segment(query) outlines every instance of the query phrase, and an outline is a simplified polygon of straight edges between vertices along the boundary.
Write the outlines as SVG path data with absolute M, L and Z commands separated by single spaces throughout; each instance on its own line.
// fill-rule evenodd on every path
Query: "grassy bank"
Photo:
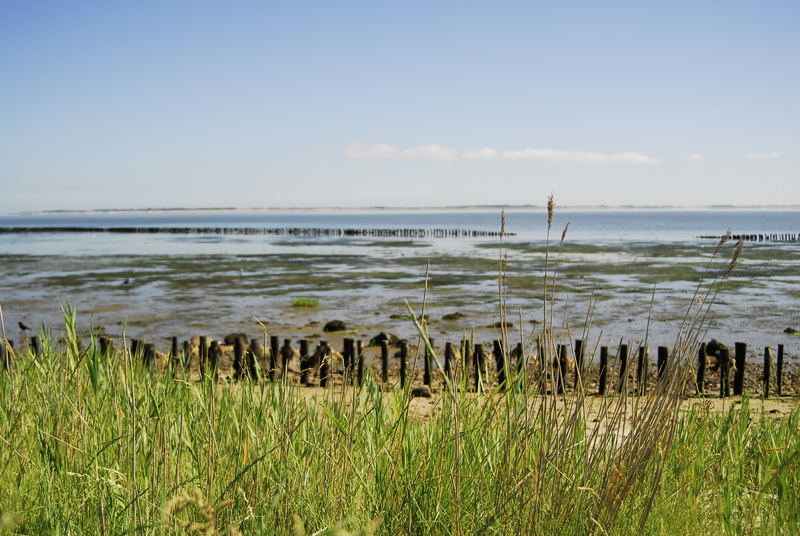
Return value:
M 583 397 L 539 396 L 537 385 L 477 396 L 452 389 L 426 421 L 413 416 L 410 394 L 397 388 L 387 394 L 369 376 L 363 388 L 337 388 L 309 398 L 295 385 L 261 382 L 232 385 L 190 381 L 183 376 L 155 375 L 124 351 L 104 356 L 93 345 L 81 351 L 74 337 L 63 348 L 45 341 L 42 359 L 22 351 L 0 378 L 0 520 L 8 531 L 24 534 L 138 533 L 143 534 L 338 534 L 342 531 L 382 534 L 627 534 L 643 529 L 642 534 L 791 533 L 800 524 L 799 413 L 777 420 L 747 409 L 716 414 L 699 408 L 679 415 L 676 398 L 665 389 L 630 406 L 620 397 L 603 399 L 601 410 L 588 419 Z

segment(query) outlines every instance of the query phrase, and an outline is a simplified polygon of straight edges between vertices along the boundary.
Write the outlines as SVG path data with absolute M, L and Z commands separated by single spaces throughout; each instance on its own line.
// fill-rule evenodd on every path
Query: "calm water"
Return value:
M 317 333 L 316 323 L 342 317 L 367 336 L 384 328 L 409 337 L 414 326 L 396 317 L 405 313 L 404 299 L 421 309 L 425 270 L 431 270 L 425 309 L 431 316 L 431 333 L 441 341 L 456 339 L 468 329 L 488 339 L 496 335 L 489 326 L 497 319 L 498 238 L 441 239 L 302 237 L 266 235 L 56 234 L 0 234 L 0 294 L 6 325 L 60 326 L 60 304 L 70 302 L 78 309 L 83 327 L 102 326 L 112 335 L 126 328 L 131 335 L 150 338 L 172 334 L 184 337 L 203 332 L 217 337 L 233 331 L 259 332 L 251 317 L 257 316 L 279 333 L 297 337 Z M 591 329 L 588 337 L 613 346 L 622 338 L 670 345 L 700 280 L 725 269 L 722 256 L 706 271 L 716 240 L 698 240 L 698 236 L 732 233 L 800 233 L 800 211 L 715 210 L 695 211 L 661 210 L 594 211 L 557 210 L 551 233 L 548 273 L 557 275 L 556 319 L 566 334 Z M 800 243 L 747 243 L 740 264 L 721 289 L 710 317 L 709 335 L 728 341 L 743 340 L 755 348 L 784 343 L 790 356 L 799 354 L 798 337 L 782 334 L 786 327 L 800 328 Z M 0 226 L 139 226 L 382 228 L 500 230 L 500 211 L 327 212 L 13 216 L 0 218 Z M 546 213 L 541 211 L 508 211 L 506 231 L 517 234 L 502 243 L 507 268 L 508 306 L 516 319 L 522 313 L 525 336 L 530 336 L 542 311 L 542 284 L 545 266 Z M 294 297 L 316 297 L 320 306 L 310 309 L 291 307 Z M 443 321 L 443 316 L 457 311 L 465 316 L 458 322 Z M 585 320 L 590 298 L 596 306 L 588 329 Z M 567 221 L 570 226 L 562 249 L 557 246 Z
M 362 211 L 358 212 L 154 214 L 9 216 L 0 218 L 0 227 L 17 226 L 157 227 L 386 228 L 500 230 L 500 211 L 473 210 L 432 212 Z M 555 213 L 551 238 L 557 242 L 564 227 L 569 224 L 568 236 L 569 241 L 608 244 L 630 241 L 676 243 L 696 243 L 700 235 L 720 235 L 729 230 L 735 233 L 763 233 L 800 232 L 800 211 L 726 210 L 605 210 L 601 211 L 563 210 Z M 248 254 L 288 252 L 305 243 L 335 247 L 335 253 L 341 253 L 354 239 L 287 237 L 283 236 L 153 235 L 140 236 L 104 234 L 58 234 L 0 235 L 0 246 L 5 253 L 43 255 L 124 254 L 216 254 Z M 540 211 L 509 211 L 506 216 L 506 230 L 516 235 L 508 239 L 512 242 L 542 241 L 546 234 L 546 214 Z M 473 245 L 486 241 L 430 239 L 417 241 L 448 253 L 468 253 Z

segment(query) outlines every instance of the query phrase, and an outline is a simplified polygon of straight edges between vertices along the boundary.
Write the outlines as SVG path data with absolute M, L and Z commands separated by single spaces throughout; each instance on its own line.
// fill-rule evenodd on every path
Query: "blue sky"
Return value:
M 313 206 L 542 204 L 551 192 L 561 204 L 800 204 L 800 110 L 799 2 L 218 2 L 0 2 L 0 214 L 23 210 L 187 206 Z

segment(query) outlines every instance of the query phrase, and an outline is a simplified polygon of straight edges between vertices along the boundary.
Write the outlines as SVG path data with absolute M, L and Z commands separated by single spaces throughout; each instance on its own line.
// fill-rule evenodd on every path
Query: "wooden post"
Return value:
M 347 378 L 351 379 L 352 373 L 354 356 L 355 352 L 354 345 L 354 339 L 350 338 L 343 338 L 343 350 L 342 354 L 343 360 L 344 374 Z
M 431 354 L 428 349 L 428 345 L 426 343 L 424 351 L 424 362 L 423 381 L 424 385 L 431 386 L 432 384 L 432 358 Z M 433 339 L 429 339 L 431 349 L 434 343 Z
M 699 396 L 704 396 L 705 392 L 705 374 L 707 358 L 706 343 L 701 343 L 698 354 L 698 363 L 696 379 L 696 391 Z
M 657 350 L 657 378 L 658 382 L 662 382 L 667 366 L 668 359 L 668 355 L 669 349 L 665 346 L 659 346 Z
M 246 354 L 246 362 L 248 374 L 252 381 L 258 381 L 259 377 L 259 371 L 257 359 L 258 353 L 258 340 L 255 338 L 251 338 Z
M 782 396 L 782 381 L 783 371 L 784 349 L 784 345 L 779 343 L 777 351 L 776 376 L 776 392 L 778 397 Z
M 568 372 L 568 363 L 567 350 L 568 346 L 564 344 L 559 344 L 558 347 L 557 390 L 557 394 L 565 394 L 566 377 Z
M 763 396 L 765 399 L 769 398 L 770 390 L 770 385 L 771 363 L 772 360 L 771 349 L 770 347 L 765 347 L 764 353 L 763 374 Z
M 281 374 L 282 378 L 288 378 L 289 367 L 289 363 L 293 356 L 293 350 L 290 339 L 284 339 L 284 343 L 281 349 Z
M 608 347 L 602 346 L 600 349 L 599 379 L 598 382 L 598 391 L 600 395 L 605 395 L 606 391 L 607 384 L 608 362 Z
M 451 382 L 453 379 L 453 358 L 454 358 L 452 345 L 450 342 L 446 342 L 444 351 L 445 355 L 445 359 L 444 370 L 446 376 Z
M 389 355 L 388 340 L 382 340 L 380 344 L 381 358 L 381 371 L 382 373 L 381 378 L 383 383 L 388 383 L 389 377 Z
M 481 380 L 483 373 L 485 361 L 485 356 L 483 352 L 483 344 L 475 344 L 473 355 L 473 371 L 475 392 L 481 392 Z
M 218 372 L 219 362 L 221 354 L 221 349 L 218 340 L 213 340 L 210 345 L 208 352 L 210 373 L 211 378 L 215 381 L 218 381 Z
M 720 370 L 720 398 L 724 398 L 730 396 L 729 374 L 730 364 L 730 358 L 729 351 L 726 347 L 719 350 Z
M 270 338 L 270 355 L 268 376 L 270 381 L 275 381 L 276 372 L 278 356 L 280 352 L 279 344 L 280 346 L 279 337 L 276 335 L 271 335 Z
M 733 391 L 734 395 L 743 395 L 744 378 L 746 359 L 747 346 L 745 343 L 735 342 L 735 364 L 736 368 L 734 376 L 734 380 Z
M 8 372 L 10 370 L 11 362 L 10 358 L 10 354 L 4 341 L 0 339 L 0 359 L 2 363 L 4 371 Z
M 523 346 L 521 342 L 516 344 L 514 352 L 516 355 L 516 368 L 517 374 L 523 374 L 525 367 L 525 358 Z
M 299 343 L 300 351 L 300 366 L 301 372 L 300 381 L 302 386 L 308 386 L 310 382 L 309 377 L 313 366 L 309 354 L 309 347 L 308 340 L 302 338 Z
M 141 341 L 137 339 L 131 339 L 131 341 L 130 350 L 132 359 L 136 359 L 141 349 Z
M 100 347 L 100 352 L 102 356 L 107 356 L 109 355 L 110 345 L 110 341 L 107 337 L 103 336 L 102 335 L 99 339 Z
M 619 348 L 619 360 L 620 368 L 619 375 L 618 392 L 622 393 L 623 391 L 627 392 L 627 388 L 628 372 L 627 368 L 628 362 L 628 346 L 625 344 L 621 344 Z
M 505 357 L 501 343 L 499 340 L 493 340 L 493 351 L 497 372 L 498 385 L 501 390 L 505 390 L 507 387 L 507 381 L 505 367 Z
M 579 384 L 582 388 L 584 382 L 583 378 L 584 372 L 584 351 L 583 340 L 576 338 L 574 348 L 576 361 L 575 365 L 576 367 L 574 387 L 577 391 Z
M 199 336 L 199 347 L 198 351 L 199 359 L 199 368 L 200 378 L 203 379 L 206 374 L 206 366 L 208 358 L 208 342 L 206 336 Z
M 190 362 L 191 352 L 190 346 L 190 342 L 186 340 L 183 341 L 182 350 L 183 354 L 182 355 L 182 364 L 185 371 L 188 371 Z
M 144 345 L 143 362 L 148 368 L 152 368 L 155 364 L 156 357 L 155 346 L 154 344 L 150 343 Z
M 318 348 L 319 352 L 322 356 L 320 366 L 320 386 L 324 388 L 328 387 L 328 383 L 330 375 L 330 354 L 326 351 L 327 345 L 327 341 L 320 341 Z
M 41 344 L 39 336 L 35 335 L 30 338 L 32 352 L 35 357 L 41 357 L 42 353 Z
M 171 343 L 170 360 L 173 364 L 177 363 L 179 359 L 178 339 L 175 335 L 171 339 Z
M 358 386 L 362 386 L 363 382 L 364 372 L 364 362 L 365 358 L 363 350 L 363 343 L 361 339 L 356 341 L 357 365 L 357 378 Z
M 401 388 L 405 387 L 407 379 L 407 370 L 408 350 L 408 346 L 407 342 L 403 341 L 400 344 L 400 382 Z
M 649 352 L 648 348 L 644 346 L 639 346 L 638 357 L 636 376 L 637 388 L 637 395 L 642 395 L 646 393 L 647 383 Z
M 470 341 L 465 338 L 463 343 L 461 367 L 460 374 L 460 383 L 463 383 L 464 388 L 468 390 L 469 378 L 469 367 L 472 362 L 472 353 L 470 345 Z
M 241 379 L 243 372 L 244 345 L 242 338 L 237 336 L 234 340 L 234 353 L 233 366 L 234 374 L 233 378 L 237 381 Z

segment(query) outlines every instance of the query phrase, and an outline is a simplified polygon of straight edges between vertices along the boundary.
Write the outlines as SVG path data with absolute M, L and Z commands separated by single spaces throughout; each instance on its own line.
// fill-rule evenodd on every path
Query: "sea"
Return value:
M 582 337 L 597 345 L 627 341 L 670 346 L 698 307 L 709 307 L 700 338 L 747 342 L 754 353 L 781 344 L 789 357 L 798 355 L 798 337 L 785 331 L 800 328 L 800 241 L 745 241 L 737 254 L 734 240 L 718 244 L 725 233 L 788 237 L 800 235 L 800 210 L 720 209 L 556 209 L 549 225 L 546 209 L 528 209 L 212 211 L 168 211 L 27 214 L 0 217 L 0 228 L 193 228 L 193 233 L 37 232 L 0 232 L 0 302 L 9 339 L 16 335 L 17 322 L 57 332 L 63 324 L 62 307 L 74 308 L 84 330 L 157 339 L 206 333 L 220 337 L 229 332 L 258 333 L 257 319 L 288 337 L 318 337 L 326 320 L 341 319 L 366 338 L 382 330 L 413 337 L 416 329 L 407 308 L 428 315 L 430 332 L 440 340 L 457 340 L 466 334 L 489 340 L 497 335 L 496 323 L 503 316 L 517 339 L 528 342 L 546 325 L 565 339 Z M 280 232 L 287 229 L 372 230 L 363 234 Z M 263 234 L 202 232 L 210 228 L 272 230 Z M 415 230 L 394 236 L 374 230 Z M 313 300 L 316 306 L 299 306 L 300 297 Z

